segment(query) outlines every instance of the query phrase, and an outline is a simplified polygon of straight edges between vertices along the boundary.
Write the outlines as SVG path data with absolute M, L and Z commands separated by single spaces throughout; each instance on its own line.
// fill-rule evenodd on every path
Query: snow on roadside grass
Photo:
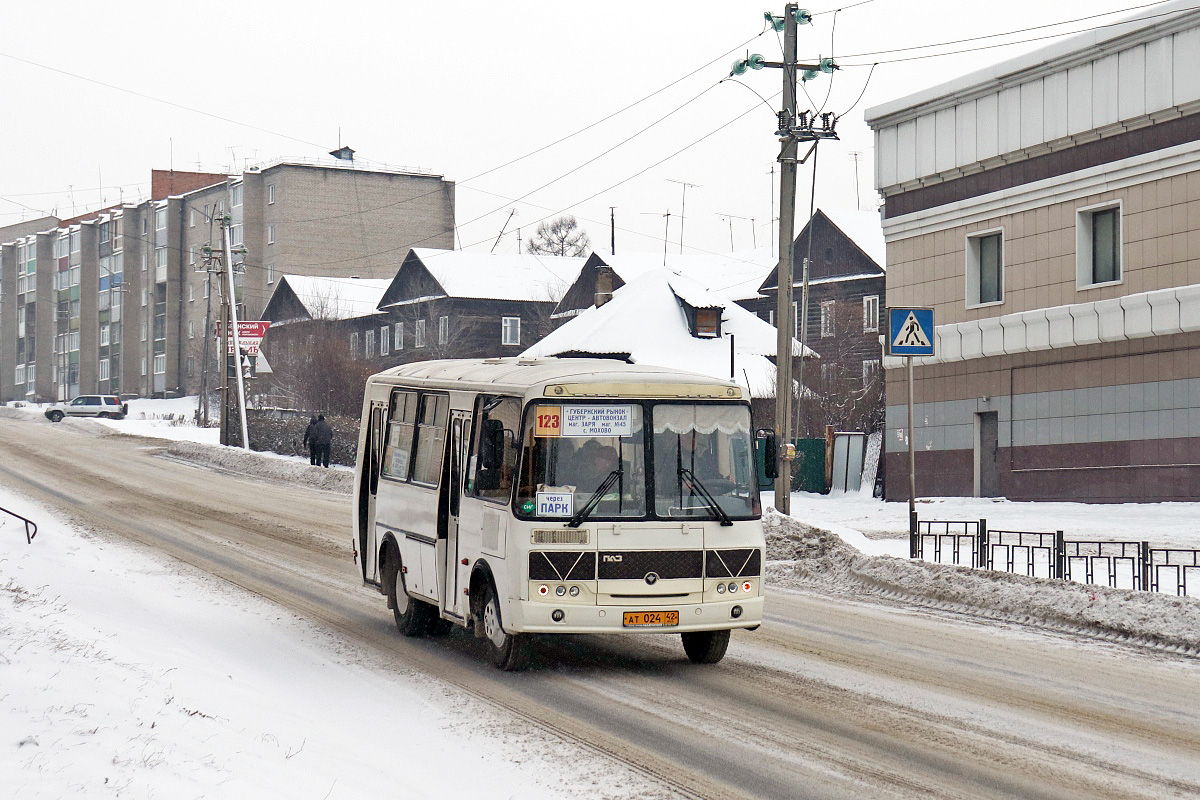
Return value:
M 880 596 L 967 614 L 1112 638 L 1130 637 L 1149 644 L 1200 651 L 1200 599 L 1032 578 L 1007 573 L 862 554 L 833 533 L 770 510 L 763 516 L 767 537 L 767 573 L 772 585 L 856 595 Z
M 430 678 L 354 663 L 355 648 L 263 599 L 149 551 L 76 529 L 13 493 L 0 489 L 0 505 L 39 522 L 37 538 L 28 546 L 20 522 L 0 513 L 0 706 L 0 783 L 7 798 L 87 796 L 260 798 L 264 797 L 349 798 L 398 794 L 408 798 L 511 798 L 667 796 L 660 788 L 556 738 L 544 735 Z

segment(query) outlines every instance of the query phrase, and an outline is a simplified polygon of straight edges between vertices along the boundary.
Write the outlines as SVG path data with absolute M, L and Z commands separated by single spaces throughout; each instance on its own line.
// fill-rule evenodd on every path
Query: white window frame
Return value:
M 1006 262 L 1005 253 L 1006 236 L 1003 226 L 969 233 L 965 240 L 965 307 L 971 309 L 1002 305 L 1004 301 L 1005 293 Z M 998 280 L 999 299 L 986 301 L 980 300 L 981 284 L 981 243 L 983 239 L 996 235 L 1000 236 L 1000 260 Z
M 414 348 L 421 348 L 425 347 L 425 319 L 420 319 L 415 322 L 414 339 Z
M 105 358 L 98 361 L 98 380 L 105 381 L 110 379 L 110 363 L 109 359 Z
M 396 351 L 402 351 L 404 348 L 404 322 L 397 322 L 394 326 L 394 347 Z
M 147 360 L 145 357 L 141 357 L 140 364 L 140 373 L 144 378 L 147 374 Z
M 350 349 L 351 357 L 357 359 L 359 356 L 358 350 L 359 340 L 359 336 L 357 332 L 352 332 L 350 335 L 349 345 Z
M 438 342 L 439 346 L 447 345 L 449 340 L 449 316 L 443 315 L 438 317 Z
M 862 361 L 862 378 L 864 388 L 868 386 L 873 376 L 877 374 L 881 368 L 881 359 L 867 359 Z
M 267 184 L 267 204 L 270 205 L 275 203 L 275 184 Z
M 111 342 L 111 332 L 110 325 L 100 325 L 99 340 L 100 346 L 108 346 Z
M 191 208 L 189 215 L 189 227 L 195 228 L 196 224 L 197 211 L 195 208 Z
M 155 375 L 165 374 L 166 370 L 166 356 L 164 352 L 159 354 L 155 354 L 153 360 L 153 370 Z
M 836 335 L 836 331 L 835 319 L 836 313 L 836 300 L 825 300 L 820 303 L 820 332 L 821 338 L 830 338 Z
M 1076 249 L 1077 291 L 1120 285 L 1124 282 L 1125 270 L 1124 245 L 1125 222 L 1122 201 L 1118 199 L 1076 209 Z M 1093 220 L 1096 213 L 1105 211 L 1116 208 L 1118 224 L 1117 259 L 1116 269 L 1118 276 L 1114 281 L 1093 282 Z
M 520 345 L 521 341 L 521 316 L 502 316 L 501 333 L 501 345 Z
M 188 320 L 188 339 L 195 339 L 195 320 Z
M 379 352 L 380 356 L 385 356 L 389 355 L 390 349 L 390 326 L 384 325 L 380 327 L 379 336 Z
M 275 224 L 267 224 L 267 244 L 275 244 Z
M 275 265 L 272 263 L 267 265 L 266 270 L 266 282 L 269 286 L 275 282 Z
M 243 202 L 243 183 L 236 183 L 231 186 L 231 208 L 242 206 Z
M 195 298 L 195 287 L 193 282 L 189 282 L 188 287 L 188 302 L 194 302 Z
M 374 330 L 366 330 L 364 339 L 365 341 L 364 357 L 369 359 L 375 357 L 375 334 Z
M 878 332 L 879 328 L 879 295 L 868 295 L 863 297 L 864 333 Z

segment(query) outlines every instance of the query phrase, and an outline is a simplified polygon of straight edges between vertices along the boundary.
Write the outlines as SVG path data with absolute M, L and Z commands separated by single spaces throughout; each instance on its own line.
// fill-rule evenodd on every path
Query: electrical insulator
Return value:
M 820 115 L 821 119 L 822 129 L 827 131 L 831 129 L 831 119 L 833 116 L 832 112 L 825 112 Z
M 765 58 L 760 54 L 752 54 L 747 61 L 747 64 L 750 69 L 757 70 L 763 69 L 765 65 Z
M 819 72 L 814 70 L 805 70 L 803 73 L 801 78 L 802 82 L 807 82 L 814 79 L 818 77 Z
M 797 25 L 812 24 L 812 14 L 806 9 L 795 9 L 793 12 L 793 16 Z
M 778 112 L 777 113 L 778 122 L 777 135 L 782 136 L 786 136 L 790 134 L 789 126 L 790 116 L 789 111 L 785 109 Z
M 748 60 L 742 59 L 738 59 L 733 62 L 731 70 L 731 75 L 741 75 L 746 72 L 748 65 Z
M 775 32 L 782 32 L 785 27 L 785 19 L 782 17 L 777 17 L 769 12 L 765 12 L 764 17 L 768 24 L 772 27 Z
M 834 61 L 833 58 L 822 58 L 819 62 L 819 71 L 830 74 L 835 70 L 839 68 Z

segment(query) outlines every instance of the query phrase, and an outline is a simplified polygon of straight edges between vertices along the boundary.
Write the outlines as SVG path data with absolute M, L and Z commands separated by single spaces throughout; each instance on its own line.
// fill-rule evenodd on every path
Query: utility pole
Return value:
M 233 253 L 230 237 L 231 218 L 227 214 L 220 219 L 222 244 L 218 250 L 206 245 L 202 250 L 207 272 L 224 276 L 222 291 L 221 323 L 218 350 L 223 367 L 222 374 L 220 436 L 221 444 L 229 446 L 231 440 L 229 412 L 230 394 L 228 342 L 232 339 L 234 372 L 236 383 L 242 449 L 249 449 L 244 387 L 241 365 L 241 350 L 237 316 Z
M 690 187 L 699 189 L 699 185 L 673 179 L 665 179 L 669 182 L 681 184 L 682 188 L 682 205 L 680 217 L 680 254 L 683 254 L 684 240 L 684 220 L 686 213 L 686 189 Z
M 664 214 L 660 215 L 665 217 L 664 238 L 664 250 L 663 265 L 666 266 L 667 262 L 667 249 L 669 230 L 669 220 L 671 213 L 668 209 Z M 640 212 L 644 215 L 649 215 L 660 216 L 657 212 Z
M 248 429 L 245 402 L 245 390 L 241 362 L 242 354 L 238 324 L 234 269 L 230 232 L 231 217 L 227 214 L 222 221 L 222 235 L 226 261 L 226 275 L 227 279 L 229 316 L 230 326 L 227 330 L 227 336 L 232 336 L 240 424 L 241 442 L 243 450 L 249 450 Z
M 805 112 L 796 118 L 796 84 L 798 79 L 810 80 L 837 68 L 832 59 L 821 59 L 819 64 L 801 64 L 796 61 L 798 25 L 811 23 L 811 15 L 793 3 L 787 3 L 783 17 L 776 17 L 769 12 L 765 14 L 768 24 L 784 34 L 784 56 L 782 62 L 768 62 L 758 53 L 734 62 L 732 75 L 742 75 L 747 69 L 780 68 L 783 74 L 782 108 L 778 113 L 777 135 L 781 145 L 778 160 L 781 166 L 780 197 L 779 261 L 777 271 L 777 375 L 775 419 L 782 444 L 775 490 L 775 507 L 782 514 L 790 514 L 791 468 L 794 457 L 792 412 L 793 408 L 793 385 L 792 370 L 795 329 L 792 312 L 793 296 L 795 199 L 797 167 L 808 158 L 798 158 L 799 142 L 813 142 L 812 154 L 820 138 L 837 138 L 834 129 L 836 119 L 832 113 L 820 114 L 821 127 L 817 128 L 818 114 Z

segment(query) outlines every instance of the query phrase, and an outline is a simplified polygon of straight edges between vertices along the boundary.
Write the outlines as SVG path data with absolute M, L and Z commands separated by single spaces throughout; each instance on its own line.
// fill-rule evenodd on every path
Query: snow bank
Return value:
M 353 486 L 353 471 L 347 468 L 326 468 L 313 466 L 303 459 L 222 446 L 184 441 L 175 441 L 165 448 L 164 455 L 207 467 L 251 476 L 273 482 L 306 484 L 320 489 L 349 494 Z
M 1028 624 L 1107 638 L 1131 639 L 1144 644 L 1196 651 L 1200 649 L 1200 601 L 1190 598 L 1031 578 L 1007 573 L 863 554 L 843 541 L 838 534 L 785 517 L 770 509 L 764 517 L 767 539 L 768 574 L 773 585 L 854 595 L 868 595 L 1020 624 Z

